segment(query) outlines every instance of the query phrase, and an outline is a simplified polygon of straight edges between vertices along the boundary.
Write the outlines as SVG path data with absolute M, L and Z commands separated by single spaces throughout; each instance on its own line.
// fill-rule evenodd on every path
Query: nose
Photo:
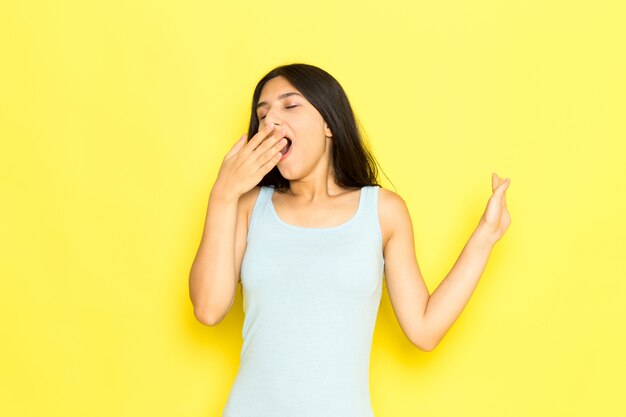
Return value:
M 263 121 L 266 125 L 272 125 L 272 124 L 278 127 L 280 126 L 280 123 L 274 118 L 273 113 L 274 112 L 269 111 L 266 115 Z

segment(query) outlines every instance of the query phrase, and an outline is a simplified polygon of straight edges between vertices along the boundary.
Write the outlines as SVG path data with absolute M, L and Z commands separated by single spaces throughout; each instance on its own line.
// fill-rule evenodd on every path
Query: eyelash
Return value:
M 296 105 L 291 105 L 293 106 L 288 106 L 285 108 L 290 109 L 298 106 Z M 264 116 L 259 118 L 261 119 L 259 120 L 262 120 L 266 117 Z

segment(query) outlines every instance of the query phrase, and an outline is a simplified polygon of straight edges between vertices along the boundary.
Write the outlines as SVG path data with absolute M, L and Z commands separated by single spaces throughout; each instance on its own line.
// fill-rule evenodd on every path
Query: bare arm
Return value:
M 236 195 L 227 194 L 214 187 L 211 192 L 208 204 L 206 219 L 201 242 L 197 253 L 191 268 L 189 279 L 190 296 L 194 309 L 194 314 L 199 321 L 207 325 L 213 325 L 221 319 L 221 312 L 229 310 L 233 302 L 238 283 L 235 265 L 235 237 L 238 201 Z M 227 307 L 226 303 L 230 303 Z
M 224 157 L 218 176 L 210 195 L 202 238 L 189 275 L 189 284 L 190 296 L 196 318 L 204 324 L 212 326 L 220 322 L 230 309 L 234 301 L 247 233 L 247 209 L 250 197 L 258 193 L 256 185 L 279 162 L 281 155 L 280 151 L 288 141 L 284 137 L 286 132 L 282 129 L 273 132 L 273 124 L 259 131 L 247 142 L 245 133 Z
M 471 236 L 451 270 L 445 278 L 429 297 L 424 315 L 424 322 L 430 338 L 425 344 L 432 350 L 441 340 L 457 319 L 469 300 L 476 287 L 485 267 L 492 249 L 495 243 L 492 238 L 482 227 L 478 226 Z
M 380 209 L 381 221 L 389 232 L 389 238 L 384 248 L 385 266 L 385 273 L 390 300 L 402 329 L 410 341 L 422 350 L 430 351 L 435 348 L 458 317 L 475 289 L 484 269 L 493 246 L 502 236 L 510 224 L 510 217 L 506 208 L 505 191 L 509 180 L 505 183 L 494 173 L 492 179 L 493 193 L 488 202 L 488 207 L 452 269 L 434 292 L 430 295 L 419 268 L 415 254 L 413 230 L 409 212 L 405 202 L 400 196 L 388 190 L 381 190 Z
M 506 204 L 506 191 L 510 182 L 508 178 L 504 180 L 492 172 L 492 194 L 477 227 L 471 236 L 451 270 L 429 298 L 424 315 L 425 326 L 429 329 L 430 336 L 429 345 L 433 347 L 437 345 L 460 314 L 477 285 L 486 265 L 490 254 L 495 244 L 503 235 L 511 223 L 510 216 Z

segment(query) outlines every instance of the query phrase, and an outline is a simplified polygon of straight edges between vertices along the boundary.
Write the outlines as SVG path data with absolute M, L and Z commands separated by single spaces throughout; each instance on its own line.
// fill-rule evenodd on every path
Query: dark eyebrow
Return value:
M 282 94 L 277 98 L 281 99 L 294 95 L 302 96 L 302 95 L 296 92 L 290 92 Z M 257 111 L 260 107 L 264 106 L 267 106 L 268 104 L 268 103 L 264 101 L 257 103 L 256 107 Z

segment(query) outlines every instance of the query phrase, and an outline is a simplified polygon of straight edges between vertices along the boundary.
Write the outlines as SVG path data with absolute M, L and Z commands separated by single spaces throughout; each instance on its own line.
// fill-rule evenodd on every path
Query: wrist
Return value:
M 493 247 L 498 240 L 496 235 L 486 224 L 481 221 L 477 227 L 473 234 L 478 241 L 480 241 L 483 246 Z
M 228 203 L 234 201 L 238 201 L 239 195 L 235 194 L 231 191 L 224 188 L 217 182 L 212 189 L 210 193 L 210 199 L 222 202 Z

